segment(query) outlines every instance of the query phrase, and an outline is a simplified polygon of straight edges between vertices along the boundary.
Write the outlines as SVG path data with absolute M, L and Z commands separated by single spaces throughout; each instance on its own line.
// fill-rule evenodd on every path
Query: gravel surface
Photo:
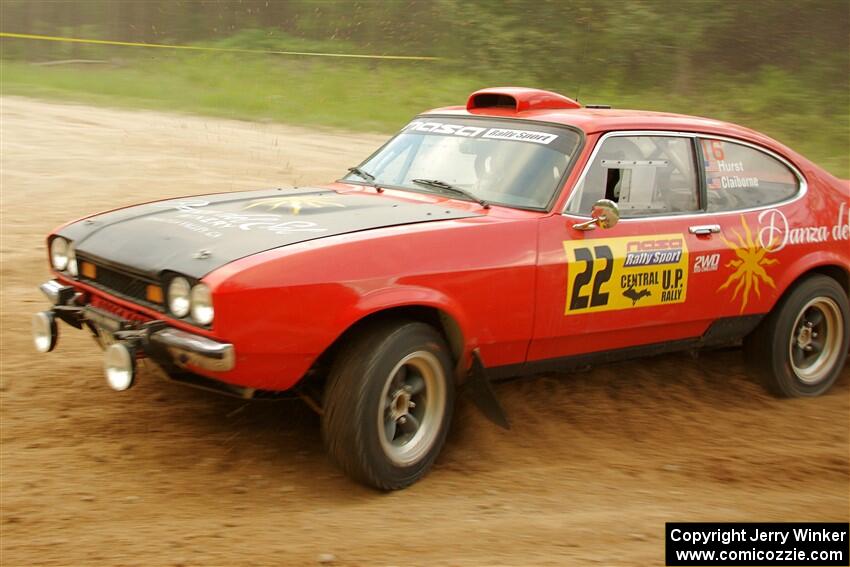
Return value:
M 43 237 L 53 227 L 87 213 L 162 197 L 329 181 L 376 148 L 384 137 L 150 112 L 114 110 L 4 96 L 2 106 L 2 330 L 0 396 L 2 403 L 0 541 L 1 565 L 662 565 L 665 521 L 849 521 L 850 373 L 848 367 L 830 394 L 818 399 L 778 400 L 770 397 L 746 374 L 739 350 L 716 351 L 695 360 L 683 354 L 609 366 L 581 374 L 545 376 L 495 386 L 515 427 L 505 432 L 486 421 L 467 401 L 461 401 L 446 448 L 432 473 L 409 490 L 385 495 L 354 485 L 325 461 L 316 418 L 301 402 L 241 402 L 166 382 L 149 369 L 142 372 L 138 386 L 120 395 L 108 389 L 102 376 L 101 353 L 90 337 L 64 326 L 56 353 L 37 355 L 30 344 L 29 316 L 46 304 L 36 287 L 48 277 Z

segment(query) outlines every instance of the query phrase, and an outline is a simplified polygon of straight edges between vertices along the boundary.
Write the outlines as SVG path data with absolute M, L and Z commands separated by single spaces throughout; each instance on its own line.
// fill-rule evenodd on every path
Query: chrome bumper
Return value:
M 208 338 L 173 328 L 165 328 L 150 334 L 149 339 L 150 343 L 159 346 L 169 353 L 174 363 L 181 367 L 190 366 L 218 372 L 229 371 L 235 367 L 235 352 L 232 344 L 218 342 Z
M 39 287 L 54 306 L 46 313 L 79 329 L 87 325 L 98 337 L 128 344 L 158 362 L 184 369 L 189 367 L 216 372 L 225 372 L 233 369 L 235 365 L 235 350 L 232 344 L 221 342 L 168 326 L 166 322 L 157 320 L 146 323 L 140 323 L 126 320 L 117 315 L 83 303 L 80 295 L 70 286 L 66 286 L 55 280 L 50 280 Z

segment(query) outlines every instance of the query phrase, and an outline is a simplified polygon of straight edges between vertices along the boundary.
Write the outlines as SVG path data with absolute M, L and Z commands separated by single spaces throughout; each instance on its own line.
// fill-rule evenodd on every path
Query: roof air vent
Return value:
M 574 109 L 581 108 L 580 104 L 573 100 L 557 93 L 543 90 L 518 87 L 497 87 L 479 90 L 471 94 L 467 103 L 467 110 L 472 111 L 478 109 L 501 109 L 516 112 L 531 110 L 558 109 Z

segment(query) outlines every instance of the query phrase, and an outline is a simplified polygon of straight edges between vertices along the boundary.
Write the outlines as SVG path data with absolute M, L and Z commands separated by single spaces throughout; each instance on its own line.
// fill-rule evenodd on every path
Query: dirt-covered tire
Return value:
M 401 489 L 414 483 L 429 470 L 444 444 L 453 413 L 455 390 L 450 352 L 442 337 L 434 328 L 421 322 L 399 321 L 384 321 L 365 328 L 339 352 L 331 367 L 325 392 L 322 433 L 328 455 L 349 476 L 362 483 L 383 490 Z
M 850 342 L 850 310 L 847 292 L 832 278 L 821 275 L 812 275 L 797 283 L 780 301 L 744 343 L 747 358 L 750 365 L 761 377 L 767 389 L 779 397 L 817 396 L 826 392 L 839 376 L 845 363 Z

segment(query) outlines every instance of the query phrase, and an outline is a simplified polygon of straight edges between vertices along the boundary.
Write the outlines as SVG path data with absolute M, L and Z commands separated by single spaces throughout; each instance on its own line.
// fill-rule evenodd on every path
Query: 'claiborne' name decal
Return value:
M 567 260 L 567 287 L 565 315 L 583 314 L 593 312 L 682 303 L 686 300 L 689 261 L 687 248 L 683 234 L 661 234 L 646 236 L 607 238 L 563 242 Z

